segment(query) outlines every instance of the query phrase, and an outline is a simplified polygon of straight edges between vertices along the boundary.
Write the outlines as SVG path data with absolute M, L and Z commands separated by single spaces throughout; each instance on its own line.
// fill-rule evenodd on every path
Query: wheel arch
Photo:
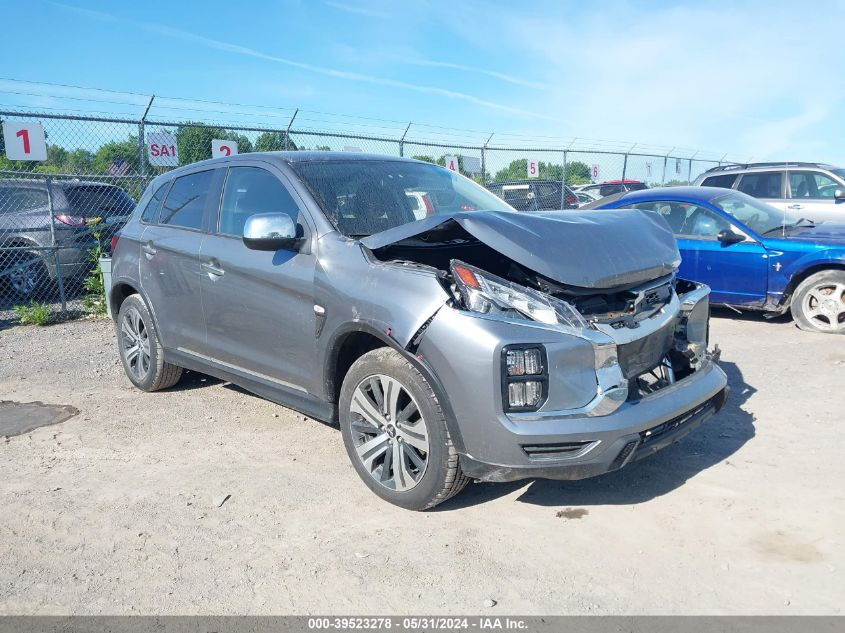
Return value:
M 445 388 L 429 366 L 419 358 L 400 345 L 387 334 L 369 325 L 358 322 L 349 324 L 335 332 L 325 357 L 323 374 L 324 378 L 324 386 L 326 397 L 334 404 L 335 415 L 338 415 L 339 394 L 345 377 L 355 360 L 369 351 L 382 347 L 389 347 L 397 351 L 416 369 L 421 373 L 434 391 L 445 417 L 448 431 L 457 450 L 463 453 L 464 447 L 461 434 Z
M 806 279 L 815 274 L 829 270 L 838 270 L 845 271 L 845 261 L 824 261 L 811 264 L 792 275 L 784 291 L 781 305 L 784 309 L 790 306 L 795 291 Z

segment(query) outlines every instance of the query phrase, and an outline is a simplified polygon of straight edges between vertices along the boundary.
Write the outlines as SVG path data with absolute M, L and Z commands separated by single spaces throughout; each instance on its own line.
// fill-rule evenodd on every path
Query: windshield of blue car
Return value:
M 468 178 L 435 165 L 418 162 L 382 160 L 326 160 L 294 162 L 290 166 L 306 185 L 326 215 L 344 235 L 351 237 L 363 237 L 431 216 L 454 212 L 483 210 L 514 211 L 512 207 Z
M 756 233 L 761 235 L 783 227 L 793 225 L 800 221 L 799 217 L 760 201 L 750 196 L 739 193 L 728 193 L 712 199 L 711 203 L 739 221 Z

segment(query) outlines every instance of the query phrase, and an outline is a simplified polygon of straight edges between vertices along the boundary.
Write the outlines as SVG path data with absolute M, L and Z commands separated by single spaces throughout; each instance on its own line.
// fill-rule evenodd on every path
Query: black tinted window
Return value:
M 743 175 L 737 189 L 742 192 L 757 198 L 769 198 L 776 199 L 781 198 L 781 192 L 782 172 L 765 172 L 761 173 L 751 173 Z
M 149 223 L 154 223 L 158 216 L 158 212 L 166 189 L 166 185 L 161 185 L 149 201 L 144 210 L 141 216 L 142 221 Z
M 2 187 L 0 190 L 0 214 L 8 214 L 30 210 L 48 206 L 47 189 L 12 187 Z
M 198 173 L 187 175 L 176 179 L 168 193 L 162 209 L 160 223 L 196 229 L 202 228 L 203 212 L 206 202 L 214 171 L 204 171 Z
M 219 221 L 219 233 L 228 235 L 241 236 L 247 218 L 257 213 L 286 213 L 297 223 L 299 216 L 299 208 L 288 190 L 278 178 L 264 169 L 253 167 L 234 167 L 229 169 Z
M 706 186 L 724 188 L 732 188 L 736 178 L 736 174 L 722 174 L 724 175 L 713 176 L 705 178 L 702 182 L 702 186 Z
M 130 214 L 134 208 L 135 203 L 124 190 L 114 186 L 92 185 L 67 186 L 64 191 L 72 212 L 83 217 L 125 215 Z

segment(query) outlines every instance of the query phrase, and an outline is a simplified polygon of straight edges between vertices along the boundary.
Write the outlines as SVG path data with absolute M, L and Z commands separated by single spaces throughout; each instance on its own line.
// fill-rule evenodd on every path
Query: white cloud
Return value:
M 386 18 L 390 17 L 388 13 L 362 5 L 350 5 L 350 4 L 333 1 L 326 1 L 325 4 L 330 7 L 348 13 L 377 18 Z

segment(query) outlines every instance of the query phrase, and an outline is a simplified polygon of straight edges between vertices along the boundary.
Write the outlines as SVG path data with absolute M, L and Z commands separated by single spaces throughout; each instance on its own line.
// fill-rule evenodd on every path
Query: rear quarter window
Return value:
M 0 187 L 0 214 L 9 214 L 37 209 L 48 206 L 48 197 L 45 189 L 20 187 Z
M 737 177 L 736 174 L 722 174 L 724 175 L 713 176 L 705 178 L 702 182 L 702 186 L 725 188 L 731 189 Z
M 155 223 L 158 218 L 158 214 L 168 183 L 166 183 L 159 187 L 146 205 L 141 215 L 141 220 L 146 223 Z

